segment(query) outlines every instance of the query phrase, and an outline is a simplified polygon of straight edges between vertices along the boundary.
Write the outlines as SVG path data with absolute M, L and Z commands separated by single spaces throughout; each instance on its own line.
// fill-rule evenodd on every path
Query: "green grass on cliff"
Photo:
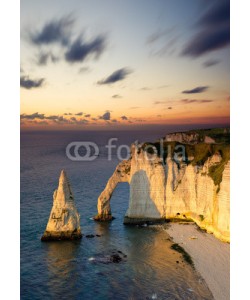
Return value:
M 158 141 L 154 143 L 144 143 L 141 148 L 149 153 L 153 155 L 154 149 L 148 145 L 155 146 L 158 155 L 163 157 L 164 164 L 167 157 L 169 156 L 174 159 L 174 153 L 178 153 L 179 149 L 176 147 L 181 145 L 185 147 L 185 158 L 184 162 L 188 164 L 203 166 L 207 159 L 215 154 L 219 153 L 222 158 L 221 162 L 216 164 L 212 165 L 209 169 L 208 175 L 213 179 L 215 185 L 219 186 L 222 180 L 223 171 L 225 166 L 230 159 L 230 133 L 229 129 L 218 128 L 214 129 L 199 130 L 189 131 L 189 133 L 199 133 L 202 141 L 205 136 L 209 136 L 217 142 L 214 144 L 207 144 L 202 142 L 197 144 L 182 144 L 178 142 L 168 142 L 164 141 L 162 144 Z

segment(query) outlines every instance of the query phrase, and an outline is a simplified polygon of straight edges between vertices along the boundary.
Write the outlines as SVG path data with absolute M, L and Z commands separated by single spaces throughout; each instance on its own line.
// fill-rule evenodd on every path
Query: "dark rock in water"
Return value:
M 89 258 L 89 261 L 91 261 L 94 263 L 111 264 L 109 263 L 119 263 L 126 260 L 124 258 L 128 256 L 124 254 L 123 255 L 122 251 L 112 251 L 112 254 L 110 255 L 97 255 L 99 256 Z M 121 253 L 123 256 L 123 257 L 120 255 Z
M 96 237 L 101 237 L 101 235 L 97 234 L 96 233 Z
M 86 235 L 86 238 L 94 238 L 96 236 L 92 234 L 88 234 L 90 235 Z
M 110 256 L 110 258 L 111 262 L 116 263 L 118 263 L 122 261 L 122 259 L 118 254 L 114 254 Z

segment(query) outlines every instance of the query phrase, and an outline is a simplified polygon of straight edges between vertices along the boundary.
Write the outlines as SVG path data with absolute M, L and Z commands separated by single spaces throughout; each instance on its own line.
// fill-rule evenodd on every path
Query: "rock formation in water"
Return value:
M 98 199 L 98 214 L 95 220 L 110 220 L 112 217 L 110 205 L 110 199 L 116 186 L 120 182 L 128 182 L 130 186 L 129 206 L 124 219 L 124 223 L 138 223 L 146 221 L 181 219 L 196 222 L 201 228 L 205 229 L 220 239 L 226 241 L 230 241 L 230 160 L 229 129 L 214 129 L 187 133 L 180 133 L 167 136 L 162 143 L 158 142 L 151 144 L 146 143 L 138 145 L 134 144 L 131 147 L 131 158 L 119 164 Z M 184 147 L 184 157 L 178 158 L 177 150 L 180 146 Z M 158 154 L 152 152 L 152 145 Z M 185 137 L 182 141 L 180 137 Z
M 58 189 L 54 191 L 53 200 L 53 205 L 47 225 L 46 229 L 41 239 L 43 241 L 51 240 L 80 239 L 82 236 L 80 226 L 80 216 L 75 206 L 73 193 L 68 179 L 65 171 L 63 169 L 60 175 Z

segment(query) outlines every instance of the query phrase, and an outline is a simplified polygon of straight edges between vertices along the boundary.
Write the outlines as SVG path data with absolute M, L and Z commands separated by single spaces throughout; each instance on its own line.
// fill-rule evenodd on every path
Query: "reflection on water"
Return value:
M 125 227 L 123 231 L 125 234 L 125 241 L 118 236 L 111 237 L 110 233 L 114 232 L 110 230 L 111 224 L 96 223 L 96 232 L 101 233 L 103 237 L 90 239 L 84 238 L 80 241 L 68 242 L 55 242 L 43 244 L 43 247 L 47 277 L 47 295 L 53 299 L 64 297 L 69 297 L 72 299 L 152 299 L 152 295 L 157 295 L 157 299 L 212 299 L 212 295 L 207 288 L 204 282 L 194 271 L 191 266 L 185 263 L 181 255 L 170 248 L 171 243 L 167 234 L 161 227 L 146 228 L 132 227 Z M 90 260 L 88 259 L 96 256 L 100 257 L 110 255 L 114 249 L 124 252 L 127 256 L 126 260 L 118 264 L 105 264 Z
M 76 292 L 76 294 L 80 291 L 77 291 L 77 283 L 79 276 L 78 265 L 76 259 L 79 248 L 79 241 L 66 242 L 68 241 L 64 241 L 62 242 L 56 242 L 46 243 L 44 247 L 45 253 L 45 260 L 48 271 L 48 287 L 49 293 L 52 298 L 60 297 L 60 295 L 63 295 L 69 291 L 73 291 L 72 297 Z
M 27 134 L 22 140 L 21 157 L 21 299 L 82 299 L 86 300 L 127 299 L 160 299 L 213 299 L 211 294 L 202 280 L 194 271 L 191 266 L 184 263 L 180 254 L 170 249 L 170 243 L 167 233 L 160 227 L 132 227 L 123 225 L 123 218 L 128 207 L 129 191 L 128 184 L 120 184 L 114 192 L 111 202 L 112 213 L 116 219 L 110 223 L 97 223 L 90 219 L 96 214 L 96 203 L 99 195 L 116 166 L 117 160 L 107 161 L 104 154 L 91 164 L 70 162 L 63 154 L 65 145 L 69 142 L 75 140 L 89 140 L 93 137 L 97 140 L 105 140 L 105 133 L 82 137 L 85 133 L 70 133 L 54 135 L 42 133 L 39 137 Z M 45 228 L 51 208 L 53 191 L 57 187 L 60 171 L 63 167 L 67 171 L 73 190 L 77 207 L 81 217 L 81 226 L 84 235 L 93 234 L 102 236 L 87 239 L 85 235 L 80 241 L 41 243 L 40 238 Z M 106 264 L 91 261 L 89 258 L 110 255 L 115 249 L 127 254 L 126 262 Z M 126 141 L 128 135 L 124 134 L 122 143 Z M 150 137 L 143 140 L 153 140 Z

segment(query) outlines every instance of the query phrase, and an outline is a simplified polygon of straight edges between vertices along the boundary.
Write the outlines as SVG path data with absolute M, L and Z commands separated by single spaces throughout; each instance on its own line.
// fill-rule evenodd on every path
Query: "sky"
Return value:
M 21 46 L 20 69 L 21 129 L 85 129 L 140 128 L 145 125 L 215 124 L 228 125 L 230 110 L 230 53 L 229 49 L 230 29 L 229 0 L 122 0 L 73 0 L 41 1 L 21 0 L 21 9 L 20 40 Z

